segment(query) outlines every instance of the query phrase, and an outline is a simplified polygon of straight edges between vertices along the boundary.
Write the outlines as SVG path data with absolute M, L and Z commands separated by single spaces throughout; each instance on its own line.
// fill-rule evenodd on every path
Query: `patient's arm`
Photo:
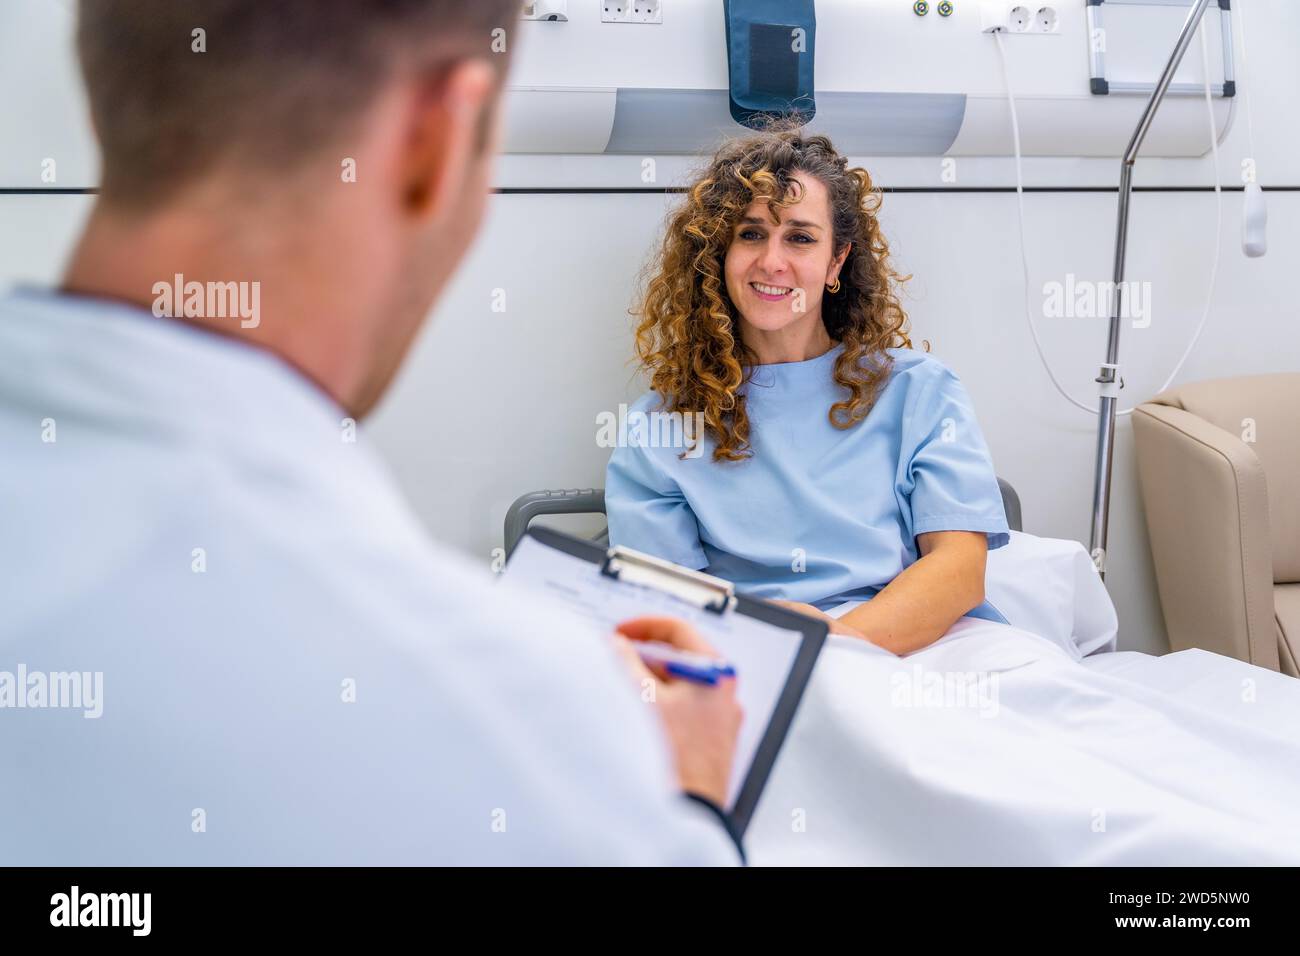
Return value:
M 846 635 L 865 639 L 865 635 L 844 623 L 842 618 L 836 618 L 807 603 L 776 599 L 769 599 L 771 603 L 783 606 L 789 609 L 827 622 L 830 633 Z
M 896 654 L 902 655 L 929 645 L 942 636 L 957 620 L 984 600 L 985 567 L 987 556 L 987 536 L 984 532 L 940 531 L 917 535 L 920 558 L 896 577 L 869 601 L 843 615 L 839 620 L 860 633 L 868 640 Z

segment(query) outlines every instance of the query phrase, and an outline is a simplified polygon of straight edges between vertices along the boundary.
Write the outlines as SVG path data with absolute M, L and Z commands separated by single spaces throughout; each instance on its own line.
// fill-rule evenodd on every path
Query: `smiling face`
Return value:
M 800 182 L 799 201 L 773 211 L 766 199 L 752 202 L 735 228 L 725 259 L 724 270 L 728 292 L 740 315 L 742 337 L 752 348 L 756 339 L 778 334 L 783 337 L 821 334 L 821 304 L 826 285 L 833 284 L 848 253 L 848 246 L 835 255 L 829 198 L 826 188 L 817 178 L 796 172 L 791 178 Z M 772 211 L 776 212 L 780 224 L 772 223 Z
M 829 375 L 846 396 L 827 409 L 829 423 L 843 429 L 865 419 L 886 376 L 891 348 L 913 348 L 897 291 L 909 277 L 896 272 L 878 217 L 882 194 L 865 169 L 850 165 L 826 136 L 805 134 L 794 118 L 724 142 L 667 219 L 661 248 L 645 271 L 643 292 L 637 305 L 636 353 L 654 388 L 674 411 L 704 413 L 707 434 L 714 440 L 713 461 L 741 461 L 753 453 L 746 395 L 758 366 L 803 362 L 842 347 Z

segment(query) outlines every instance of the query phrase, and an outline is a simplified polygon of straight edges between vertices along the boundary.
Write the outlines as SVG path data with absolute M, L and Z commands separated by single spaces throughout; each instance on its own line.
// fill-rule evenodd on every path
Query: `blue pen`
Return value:
M 671 676 L 701 684 L 714 685 L 723 678 L 735 676 L 736 672 L 732 664 L 697 653 L 680 650 L 670 645 L 658 642 L 631 642 L 643 662 L 658 664 Z

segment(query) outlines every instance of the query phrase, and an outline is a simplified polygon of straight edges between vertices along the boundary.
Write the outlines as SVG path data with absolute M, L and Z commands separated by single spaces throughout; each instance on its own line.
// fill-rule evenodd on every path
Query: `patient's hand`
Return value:
M 640 681 L 653 680 L 654 695 L 649 701 L 655 704 L 668 735 L 682 790 L 707 798 L 720 807 L 726 807 L 727 786 L 734 760 L 737 739 L 743 712 L 736 698 L 736 678 L 727 678 L 712 686 L 675 679 L 646 666 L 626 640 L 622 647 L 629 666 Z M 642 617 L 623 622 L 618 627 L 618 632 L 631 641 L 656 641 L 670 644 L 683 650 L 715 657 L 721 656 L 686 622 L 670 617 Z
M 866 640 L 868 639 L 865 634 L 858 630 L 829 615 L 810 604 L 781 600 L 772 600 L 770 602 L 827 622 L 831 633 L 854 637 Z

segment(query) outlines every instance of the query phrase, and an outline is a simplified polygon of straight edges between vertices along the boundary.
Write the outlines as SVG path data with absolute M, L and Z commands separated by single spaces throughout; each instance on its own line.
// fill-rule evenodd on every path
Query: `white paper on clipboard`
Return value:
M 792 669 L 803 638 L 802 632 L 783 628 L 734 612 L 718 614 L 649 587 L 624 583 L 601 574 L 601 566 L 550 547 L 525 534 L 512 553 L 504 573 L 513 585 L 521 585 L 542 591 L 611 631 L 623 620 L 646 615 L 667 614 L 689 621 L 737 671 L 737 696 L 744 713 L 727 794 L 727 810 L 732 808 Z

